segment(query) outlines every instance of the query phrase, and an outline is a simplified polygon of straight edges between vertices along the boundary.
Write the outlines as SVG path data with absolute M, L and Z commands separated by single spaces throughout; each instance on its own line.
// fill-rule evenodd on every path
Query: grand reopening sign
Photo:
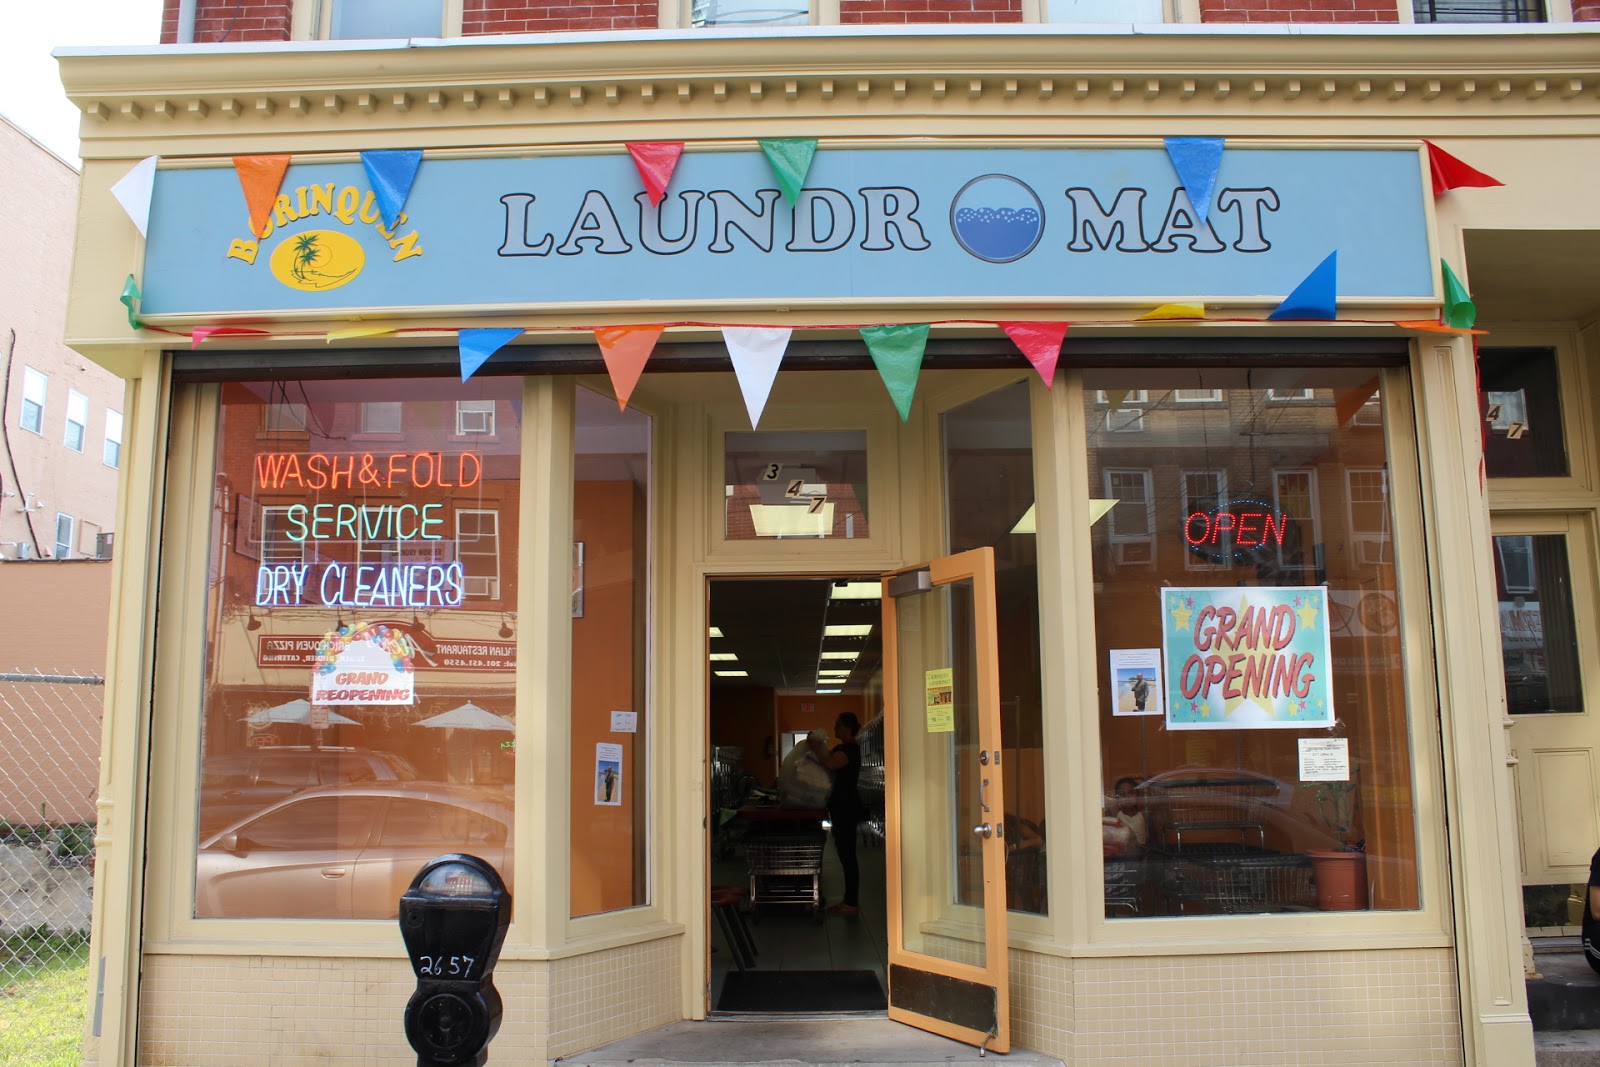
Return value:
M 1093 302 L 1281 298 L 1331 252 L 1337 251 L 1339 300 L 1435 304 L 1423 157 L 1415 148 L 1228 148 L 1205 220 L 1194 210 L 1162 145 L 1124 148 L 821 148 L 792 208 L 757 148 L 686 152 L 659 206 L 652 206 L 628 153 L 514 158 L 427 158 L 394 227 L 386 226 L 373 205 L 361 164 L 298 161 L 288 169 L 265 235 L 252 234 L 238 179 L 231 165 L 157 172 L 143 279 L 144 317 L 459 307 L 798 305 L 896 300 Z

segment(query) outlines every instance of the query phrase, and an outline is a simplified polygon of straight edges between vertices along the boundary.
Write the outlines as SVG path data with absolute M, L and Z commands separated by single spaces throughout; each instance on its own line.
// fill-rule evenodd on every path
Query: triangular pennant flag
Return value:
M 125 305 L 130 329 L 139 330 L 144 328 L 138 316 L 138 306 L 142 300 L 142 294 L 133 274 L 128 274 L 119 299 Z
M 326 342 L 331 343 L 338 340 L 357 339 L 388 335 L 397 332 L 394 327 L 353 327 L 328 332 L 325 337 Z
M 1170 159 L 1189 198 L 1199 222 L 1205 223 L 1224 150 L 1224 139 L 1216 137 L 1168 137 L 1163 140 Z
M 794 206 L 803 187 L 817 147 L 816 139 L 793 138 L 789 139 L 760 139 L 759 143 L 789 204 Z
M 233 161 L 249 211 L 252 233 L 258 237 L 263 235 L 290 159 L 289 155 L 234 156 Z
M 1491 331 L 1479 329 L 1455 328 L 1436 320 L 1396 320 L 1393 324 L 1398 327 L 1423 332 L 1430 332 L 1448 334 L 1477 335 L 1486 335 Z
M 1336 251 L 1329 254 L 1268 316 L 1268 320 L 1330 320 L 1336 318 L 1337 278 Z
M 153 191 L 153 185 L 159 156 L 151 156 L 142 160 L 112 186 L 111 191 L 135 225 L 141 236 L 148 236 L 148 223 Z
M 903 422 L 908 420 L 930 330 L 928 323 L 864 327 L 859 331 Z
M 421 150 L 363 150 L 360 155 L 386 227 L 393 228 L 412 188 L 423 154 Z
M 1362 407 L 1378 393 L 1380 385 L 1380 378 L 1375 376 L 1353 389 L 1335 392 L 1335 409 L 1337 426 L 1343 427 L 1351 421 Z
M 1123 388 L 1114 390 L 1109 389 L 1104 391 L 1109 409 L 1114 411 L 1119 409 L 1131 391 Z
M 1174 320 L 1205 319 L 1205 308 L 1199 305 L 1163 304 L 1137 317 L 1139 321 L 1152 320 Z
M 626 144 L 653 206 L 659 206 L 684 148 L 684 142 L 632 142 Z
M 261 329 L 223 326 L 200 326 L 192 328 L 191 335 L 191 348 L 196 350 L 203 341 L 213 336 L 245 335 L 256 336 L 264 336 L 269 335 L 269 331 Z
M 1062 322 L 999 322 L 1000 326 L 1018 347 L 1040 375 L 1046 387 L 1051 388 L 1068 323 Z
M 659 326 L 604 327 L 594 331 L 618 399 L 619 408 L 624 410 L 657 341 L 664 329 Z
M 502 328 L 467 328 L 458 330 L 458 345 L 461 379 L 464 383 L 491 357 L 508 342 L 523 332 L 521 327 Z
M 1444 285 L 1444 302 L 1441 312 L 1441 323 L 1453 329 L 1469 329 L 1474 326 L 1476 317 L 1476 308 L 1468 292 L 1453 272 L 1447 262 L 1441 260 Z
M 746 406 L 752 427 L 758 424 L 792 333 L 790 328 L 723 327 L 723 336 Z
M 1434 198 L 1451 189 L 1465 187 L 1476 187 L 1481 188 L 1503 186 L 1503 182 L 1479 171 L 1430 142 L 1424 139 L 1428 153 Z

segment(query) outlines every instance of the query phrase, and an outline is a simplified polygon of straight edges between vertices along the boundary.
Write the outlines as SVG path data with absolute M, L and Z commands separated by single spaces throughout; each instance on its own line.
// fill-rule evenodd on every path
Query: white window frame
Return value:
M 22 429 L 43 436 L 44 413 L 48 394 L 48 375 L 24 365 L 22 401 L 19 413 L 19 422 Z
M 1401 21 L 1421 26 L 1437 25 L 1444 26 L 1474 25 L 1499 26 L 1543 25 L 1555 22 L 1570 22 L 1572 18 L 1571 0 L 1539 0 L 1538 6 L 1542 9 L 1543 18 L 1524 22 L 1518 21 L 1471 20 L 1439 21 L 1418 20 L 1416 16 L 1414 0 L 1399 0 Z
M 360 433 L 366 435 L 400 435 L 403 431 L 403 421 L 404 403 L 397 401 L 382 401 L 378 402 L 362 402 L 359 409 Z M 374 416 L 381 415 L 386 417 L 393 413 L 393 425 L 373 425 Z
M 1282 390 L 1271 388 L 1267 388 L 1267 400 L 1271 403 L 1303 403 L 1315 400 L 1315 394 L 1313 389 L 1309 387 Z
M 1218 507 L 1226 506 L 1230 501 L 1228 489 L 1228 473 L 1226 469 L 1184 469 L 1179 471 L 1182 512 L 1185 523 L 1197 505 L 1192 503 L 1189 479 L 1193 476 L 1210 476 L 1215 478 L 1217 487 L 1215 498 Z M 1187 570 L 1204 571 L 1228 569 L 1231 564 L 1214 562 L 1202 558 L 1186 548 L 1185 554 L 1185 566 Z
M 455 406 L 455 437 L 475 436 L 494 437 L 497 433 L 497 408 L 495 400 L 476 400 L 472 401 L 456 401 Z M 468 405 L 488 405 L 486 407 Z M 484 421 L 477 421 L 482 416 Z
M 74 517 L 69 514 L 58 512 L 56 517 L 55 538 L 52 558 L 58 560 L 66 560 L 72 558 L 73 537 L 76 523 Z M 63 523 L 65 523 L 65 538 L 63 539 Z
M 63 443 L 68 449 L 80 453 L 84 451 L 86 441 L 89 407 L 89 397 L 75 390 L 69 389 L 67 399 Z M 76 431 L 76 443 L 73 442 Z
M 1222 389 L 1174 389 L 1172 395 L 1174 402 L 1180 404 L 1192 404 L 1219 403 L 1223 401 Z M 1185 396 L 1184 393 L 1195 394 L 1206 394 L 1202 396 Z
M 113 469 L 120 469 L 120 457 L 124 424 L 122 413 L 109 408 L 106 413 L 105 434 L 102 452 L 102 463 Z
M 454 523 L 456 539 L 456 560 L 463 564 L 464 584 L 464 597 L 499 600 L 501 579 L 501 529 L 499 521 L 499 510 L 495 508 L 456 508 Z M 470 558 L 489 558 L 489 553 L 481 551 L 467 551 L 464 546 L 485 539 L 481 531 L 468 540 L 463 533 L 462 520 L 467 515 L 492 516 L 494 545 L 492 574 L 475 573 L 467 565 Z
M 295 40 L 332 40 L 331 36 L 335 0 L 314 0 L 293 5 L 291 19 L 291 37 Z M 440 37 L 451 38 L 462 36 L 464 7 L 464 0 L 443 0 Z
M 1155 566 L 1157 552 L 1155 502 L 1153 488 L 1153 472 L 1148 468 L 1107 467 L 1101 472 L 1106 498 L 1119 500 L 1106 515 L 1106 526 L 1113 562 L 1118 565 Z M 1116 513 L 1122 502 L 1113 488 L 1113 478 L 1132 474 L 1142 480 L 1146 516 L 1145 533 L 1118 533 L 1116 526 Z M 1125 547 L 1131 544 L 1148 545 L 1148 559 L 1125 560 Z
M 1394 564 L 1388 505 L 1389 491 L 1386 467 L 1351 467 L 1344 470 L 1346 514 L 1356 563 L 1362 565 Z M 1361 529 L 1356 522 L 1356 476 L 1377 474 L 1382 493 L 1383 515 L 1382 529 L 1377 530 Z M 1363 503 L 1374 503 L 1365 499 Z
M 1297 523 L 1309 521 L 1311 533 L 1309 542 L 1301 545 L 1305 561 L 1291 565 L 1285 560 L 1283 545 L 1279 544 L 1276 549 L 1280 566 L 1287 570 L 1314 571 L 1316 567 L 1316 546 L 1322 543 L 1319 488 L 1316 467 L 1287 467 L 1272 469 L 1273 505 L 1278 513 Z M 1281 478 L 1290 475 L 1306 475 L 1308 479 L 1310 516 L 1287 514 L 1282 505 L 1282 491 Z
M 271 401 L 262 408 L 262 433 L 267 434 L 309 434 L 309 405 L 305 403 L 284 401 Z
M 262 564 L 303 563 L 306 559 L 307 540 L 295 541 L 284 535 L 280 541 L 270 536 L 281 527 L 287 530 L 287 513 L 292 505 L 261 505 L 254 526 L 256 557 Z

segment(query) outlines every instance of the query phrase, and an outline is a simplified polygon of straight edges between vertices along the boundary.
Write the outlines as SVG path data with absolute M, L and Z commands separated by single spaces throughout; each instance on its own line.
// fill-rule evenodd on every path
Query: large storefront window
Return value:
M 619 411 L 613 400 L 582 388 L 576 389 L 576 450 L 572 571 L 572 754 L 570 914 L 575 917 L 639 906 L 648 903 L 647 826 L 647 748 L 646 665 L 649 592 L 651 418 L 635 410 Z
M 444 851 L 472 852 L 512 878 L 516 555 L 520 462 L 521 382 L 485 377 L 469 383 L 433 380 L 260 381 L 221 385 L 212 509 L 209 616 L 202 732 L 194 914 L 199 917 L 390 918 L 420 865 Z
M 1012 910 L 1039 913 L 1047 912 L 1045 790 L 1037 562 L 1029 385 L 1021 381 L 948 411 L 942 418 L 950 553 L 986 546 L 994 547 L 1003 754 L 1005 762 L 1008 907 Z
M 1394 537 L 1395 494 L 1405 490 L 1392 484 L 1376 369 L 1085 371 L 1099 709 L 1104 800 L 1102 827 L 1107 917 L 1281 912 L 1316 909 L 1414 909 L 1420 905 Z

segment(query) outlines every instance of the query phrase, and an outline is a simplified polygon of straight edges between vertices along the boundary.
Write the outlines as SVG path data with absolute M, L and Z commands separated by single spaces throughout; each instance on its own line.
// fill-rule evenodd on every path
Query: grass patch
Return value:
M 38 932 L 7 938 L 0 942 L 0 1067 L 75 1067 L 79 1064 L 86 1015 L 89 947 L 87 935 Z

